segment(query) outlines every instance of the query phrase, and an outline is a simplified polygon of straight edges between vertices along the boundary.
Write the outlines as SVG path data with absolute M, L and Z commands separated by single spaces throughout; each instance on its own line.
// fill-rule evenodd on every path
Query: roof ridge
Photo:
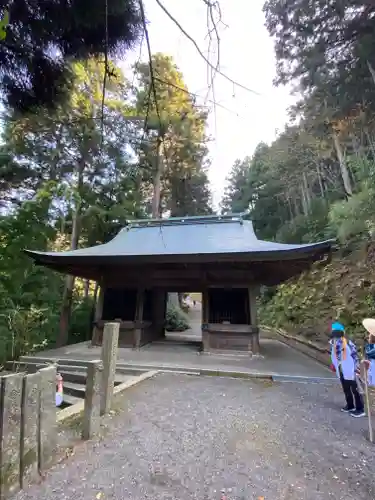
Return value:
M 163 226 L 184 225 L 208 224 L 223 223 L 232 223 L 237 222 L 243 224 L 242 214 L 226 214 L 224 215 L 194 216 L 178 217 L 174 217 L 163 219 L 141 219 L 130 221 L 128 221 L 127 228 L 138 227 L 148 227 Z

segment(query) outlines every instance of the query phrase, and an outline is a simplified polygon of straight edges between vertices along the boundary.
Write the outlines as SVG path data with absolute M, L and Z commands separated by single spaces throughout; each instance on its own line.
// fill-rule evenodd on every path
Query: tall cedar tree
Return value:
M 48 108 L 52 108 L 66 97 L 72 80 L 70 66 L 71 60 L 83 59 L 104 53 L 117 54 L 132 46 L 137 40 L 142 28 L 137 2 L 133 0 L 76 0 L 72 2 L 65 0 L 0 0 L 0 14 L 3 19 L 7 10 L 9 14 L 9 23 L 7 27 L 5 39 L 0 42 L 0 83 L 4 97 L 10 106 L 23 112 L 42 106 Z

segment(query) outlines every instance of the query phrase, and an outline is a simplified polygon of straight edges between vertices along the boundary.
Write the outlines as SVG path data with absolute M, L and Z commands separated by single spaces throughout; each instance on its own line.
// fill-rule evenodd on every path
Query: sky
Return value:
M 211 161 L 209 175 L 214 204 L 217 208 L 223 193 L 226 179 L 235 160 L 252 155 L 259 141 L 271 142 L 287 121 L 287 109 L 294 101 L 287 88 L 275 88 L 272 83 L 275 76 L 275 61 L 273 43 L 264 25 L 264 16 L 262 12 L 263 0 L 219 0 L 222 13 L 222 20 L 228 27 L 220 26 L 220 70 L 230 78 L 253 90 L 259 94 L 249 92 L 231 83 L 217 73 L 214 82 L 215 97 L 210 92 L 208 99 L 224 106 L 227 110 L 217 106 L 215 113 L 211 101 L 206 104 L 212 109 L 208 121 L 208 133 L 212 140 L 209 145 L 209 154 Z M 171 20 L 166 15 L 155 0 L 144 0 L 151 48 L 152 53 L 161 52 L 172 56 L 183 75 L 189 91 L 202 96 L 200 104 L 204 103 L 209 83 L 207 65 L 194 46 Z M 206 56 L 208 49 L 207 8 L 203 0 L 160 0 L 165 7 L 197 43 Z M 124 62 L 125 70 L 138 60 L 140 52 L 139 48 L 127 56 Z M 143 43 L 140 60 L 147 61 L 148 57 L 146 43 Z M 217 56 L 211 52 L 211 59 L 214 64 Z

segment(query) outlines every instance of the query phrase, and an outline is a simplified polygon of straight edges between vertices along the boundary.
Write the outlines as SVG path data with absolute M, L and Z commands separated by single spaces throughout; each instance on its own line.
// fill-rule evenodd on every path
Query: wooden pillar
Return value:
M 258 324 L 257 317 L 257 306 L 256 301 L 258 292 L 258 288 L 253 285 L 248 288 L 249 303 L 250 319 L 250 325 L 257 329 Z M 259 354 L 260 349 L 259 340 L 259 330 L 256 330 L 252 335 L 251 349 L 253 354 Z
M 138 289 L 137 294 L 135 317 L 134 341 L 134 347 L 138 349 L 141 346 L 142 327 L 143 314 L 145 294 L 145 289 Z
M 100 328 L 99 329 L 96 323 L 102 319 L 103 312 L 104 298 L 104 286 L 100 285 L 99 286 L 99 290 L 95 309 L 94 322 L 93 330 L 92 335 L 92 346 L 100 344 L 101 338 L 101 334 L 102 332 Z
M 209 320 L 209 295 L 208 290 L 207 288 L 202 291 L 202 308 L 201 312 L 202 322 L 202 335 L 203 351 L 208 351 L 209 349 L 209 333 L 205 328 L 204 326 L 208 324 Z
M 164 327 L 165 323 L 165 319 L 166 305 L 167 295 L 164 291 L 156 288 L 153 292 L 153 321 L 152 319 L 153 338 L 157 339 L 165 336 Z

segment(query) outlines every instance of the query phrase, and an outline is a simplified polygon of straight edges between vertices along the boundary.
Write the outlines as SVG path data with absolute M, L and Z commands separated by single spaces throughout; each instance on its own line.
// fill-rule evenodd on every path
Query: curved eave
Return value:
M 232 252 L 209 254 L 173 254 L 151 255 L 113 255 L 109 252 L 105 254 L 101 253 L 85 253 L 81 250 L 57 253 L 26 250 L 23 251 L 34 260 L 36 264 L 48 267 L 62 273 L 71 274 L 82 277 L 88 277 L 84 269 L 96 269 L 95 274 L 100 275 L 104 273 L 106 269 L 115 266 L 125 267 L 137 264 L 167 264 L 190 263 L 235 262 L 265 262 L 303 260 L 308 264 L 320 259 L 325 255 L 331 252 L 334 239 L 319 243 L 299 246 L 291 245 L 279 245 L 273 250 L 256 250 L 241 252 Z

